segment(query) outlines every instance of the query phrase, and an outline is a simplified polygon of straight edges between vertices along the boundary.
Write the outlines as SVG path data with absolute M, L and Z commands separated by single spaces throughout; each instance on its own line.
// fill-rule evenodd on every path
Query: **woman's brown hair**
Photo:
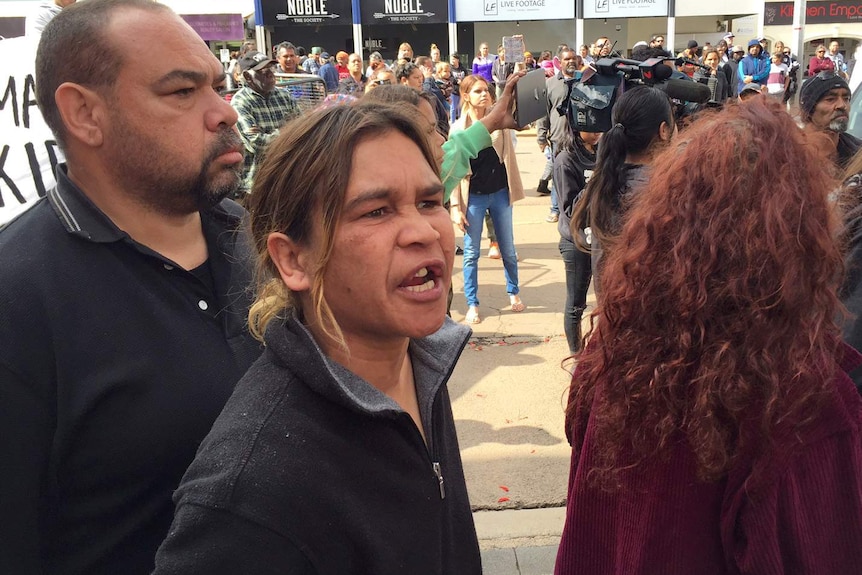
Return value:
M 723 475 L 741 452 L 762 452 L 771 442 L 789 440 L 817 415 L 820 403 L 832 384 L 841 337 L 836 321 L 842 309 L 836 291 L 842 272 L 842 257 L 836 237 L 839 217 L 827 197 L 835 185 L 828 171 L 828 160 L 778 103 L 764 99 L 730 107 L 697 121 L 655 159 L 649 183 L 633 201 L 613 252 L 609 254 L 601 275 L 602 293 L 592 319 L 592 337 L 579 358 L 566 409 L 566 431 L 575 450 L 580 447 L 589 417 L 593 417 L 597 458 L 593 476 L 612 481 L 619 469 L 635 467 L 649 457 L 664 455 L 681 439 L 693 450 L 700 478 L 713 481 Z

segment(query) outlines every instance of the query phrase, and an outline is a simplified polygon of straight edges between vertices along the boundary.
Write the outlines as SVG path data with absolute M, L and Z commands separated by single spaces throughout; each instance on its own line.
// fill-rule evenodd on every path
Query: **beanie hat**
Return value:
M 810 117 L 816 105 L 823 96 L 832 89 L 838 89 L 843 88 L 849 91 L 848 83 L 842 78 L 831 71 L 824 71 L 809 79 L 802 87 L 800 94 L 800 107 L 804 113 L 805 117 Z

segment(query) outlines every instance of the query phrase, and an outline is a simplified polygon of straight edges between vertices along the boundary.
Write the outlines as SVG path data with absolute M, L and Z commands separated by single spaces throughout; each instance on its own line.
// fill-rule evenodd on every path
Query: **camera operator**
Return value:
M 591 244 L 587 245 L 583 238 L 573 236 L 578 249 L 591 252 L 592 268 L 596 281 L 594 285 L 596 293 L 600 291 L 599 268 L 603 250 L 611 248 L 621 227 L 626 201 L 626 196 L 647 179 L 646 170 L 658 150 L 675 135 L 676 129 L 672 106 L 667 94 L 654 87 L 642 85 L 627 90 L 615 103 L 611 115 L 612 127 L 604 134 L 598 151 L 595 169 L 586 187 L 583 197 L 574 207 L 571 218 L 575 222 L 588 221 L 591 229 Z

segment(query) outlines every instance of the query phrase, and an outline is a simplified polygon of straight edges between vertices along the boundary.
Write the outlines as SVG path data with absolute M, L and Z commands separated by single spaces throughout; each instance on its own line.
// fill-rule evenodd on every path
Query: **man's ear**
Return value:
M 55 102 L 68 134 L 87 145 L 93 147 L 101 146 L 103 142 L 107 110 L 103 98 L 95 91 L 75 83 L 65 82 L 59 86 L 55 92 Z
M 247 85 L 253 82 L 254 78 L 250 70 L 247 70 L 242 72 L 242 76 L 244 80 Z
M 282 280 L 288 289 L 294 292 L 310 291 L 313 281 L 313 259 L 309 249 L 300 245 L 283 233 L 273 232 L 267 237 L 267 249 L 270 257 L 277 269 Z

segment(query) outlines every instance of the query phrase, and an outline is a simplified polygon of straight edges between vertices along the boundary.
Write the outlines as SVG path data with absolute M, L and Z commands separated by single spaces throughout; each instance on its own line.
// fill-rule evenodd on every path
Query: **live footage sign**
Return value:
M 668 0 L 584 0 L 584 19 L 611 18 L 654 17 L 668 15 Z
M 35 55 L 38 38 L 21 37 L 0 40 L 0 61 L 4 62 L 0 82 L 0 226 L 30 207 L 56 183 L 53 169 L 63 158 L 52 133 L 45 123 L 37 107 L 35 89 Z
M 462 0 L 455 3 L 455 20 L 459 22 L 474 21 L 503 21 L 561 19 L 571 19 L 575 18 L 574 3 L 570 0 L 482 0 L 476 1 Z M 584 0 L 587 2 L 596 0 Z

